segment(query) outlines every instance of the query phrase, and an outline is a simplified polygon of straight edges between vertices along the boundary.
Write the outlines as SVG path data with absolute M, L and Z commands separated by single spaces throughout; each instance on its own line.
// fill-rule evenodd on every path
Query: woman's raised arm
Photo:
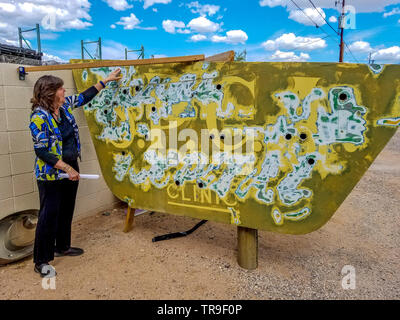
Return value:
M 121 70 L 118 68 L 110 73 L 107 78 L 97 83 L 80 94 L 69 96 L 65 98 L 65 103 L 69 105 L 73 109 L 77 108 L 84 105 L 92 100 L 97 94 L 99 92 L 104 89 L 108 82 L 113 81 L 117 81 L 122 78 L 120 75 Z

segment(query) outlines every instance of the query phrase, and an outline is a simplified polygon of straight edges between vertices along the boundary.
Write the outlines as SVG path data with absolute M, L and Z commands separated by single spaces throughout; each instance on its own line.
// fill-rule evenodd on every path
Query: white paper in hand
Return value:
M 99 179 L 100 176 L 96 174 L 80 174 L 80 179 L 90 179 L 94 180 L 95 179 Z M 67 178 L 69 177 L 68 174 L 64 173 L 59 174 L 59 177 L 62 178 Z

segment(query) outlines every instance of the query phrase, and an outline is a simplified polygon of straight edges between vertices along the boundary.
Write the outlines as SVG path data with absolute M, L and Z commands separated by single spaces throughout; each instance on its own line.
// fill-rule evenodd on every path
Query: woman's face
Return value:
M 65 91 L 64 87 L 60 87 L 57 91 L 55 97 L 55 102 L 56 106 L 60 107 L 60 106 L 64 104 L 65 100 Z

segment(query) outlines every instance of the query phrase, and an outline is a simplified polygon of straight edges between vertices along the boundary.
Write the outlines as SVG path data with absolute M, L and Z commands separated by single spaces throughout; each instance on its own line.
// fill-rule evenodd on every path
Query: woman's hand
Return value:
M 57 160 L 59 161 L 53 166 L 57 169 L 62 169 L 66 174 L 67 172 L 69 180 L 76 181 L 80 179 L 80 176 L 78 172 L 71 166 L 61 160 Z
M 116 81 L 120 80 L 123 77 L 119 74 L 121 73 L 121 69 L 119 68 L 117 68 L 117 69 L 110 73 L 106 79 L 104 80 L 105 82 Z
M 69 177 L 69 180 L 76 181 L 80 179 L 80 176 L 78 172 L 71 167 L 69 168 L 71 168 L 67 173 Z

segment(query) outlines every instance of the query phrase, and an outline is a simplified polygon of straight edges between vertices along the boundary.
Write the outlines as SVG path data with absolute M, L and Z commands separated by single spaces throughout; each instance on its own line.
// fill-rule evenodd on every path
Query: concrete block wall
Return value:
M 0 219 L 10 214 L 28 209 L 39 209 L 39 198 L 36 181 L 33 170 L 35 155 L 33 149 L 33 144 L 28 126 L 31 109 L 30 101 L 36 80 L 43 75 L 50 74 L 63 78 L 66 95 L 77 94 L 71 70 L 59 71 L 35 72 L 29 73 L 24 81 L 19 80 L 17 70 L 19 65 L 0 63 Z M 80 180 L 75 211 L 75 220 L 84 217 L 105 209 L 114 207 L 121 203 L 111 192 L 101 176 L 100 180 Z M 79 126 L 82 148 L 82 162 L 79 162 L 81 172 L 101 174 L 100 168 L 83 111 L 80 107 L 73 112 Z

